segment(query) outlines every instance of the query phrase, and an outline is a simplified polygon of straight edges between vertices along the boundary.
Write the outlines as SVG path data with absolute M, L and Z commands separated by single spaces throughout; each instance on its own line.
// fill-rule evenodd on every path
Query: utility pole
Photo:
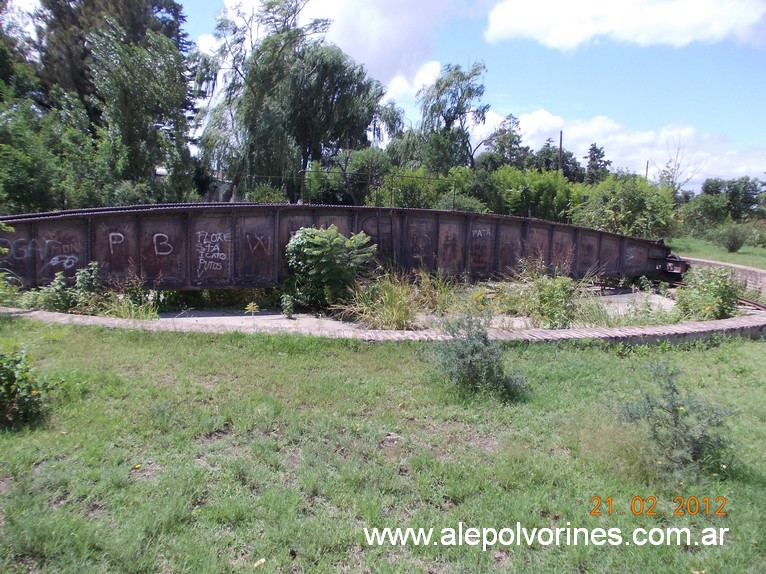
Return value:
M 563 173 L 563 130 L 560 130 L 559 154 L 558 166 L 558 170 Z

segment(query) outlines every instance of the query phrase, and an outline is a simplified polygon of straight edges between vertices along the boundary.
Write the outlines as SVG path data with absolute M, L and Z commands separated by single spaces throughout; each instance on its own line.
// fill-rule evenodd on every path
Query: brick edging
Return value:
M 547 329 L 531 329 L 515 331 L 491 330 L 491 338 L 506 341 L 539 342 L 555 342 L 573 340 L 600 340 L 612 343 L 641 344 L 651 344 L 663 341 L 675 343 L 709 338 L 718 334 L 756 339 L 766 336 L 766 312 L 752 311 L 742 316 L 728 319 L 655 326 L 607 328 Z M 231 332 L 308 335 L 332 338 L 353 339 L 378 342 L 389 341 L 431 341 L 448 340 L 450 336 L 434 330 L 418 331 L 391 331 L 336 327 L 326 330 L 322 329 L 301 327 L 298 321 L 287 327 L 275 325 L 254 325 L 250 328 L 239 325 L 177 324 L 172 320 L 138 320 L 110 318 L 26 310 L 0 307 L 0 315 L 25 318 L 52 324 L 71 324 L 154 331 L 201 332 Z

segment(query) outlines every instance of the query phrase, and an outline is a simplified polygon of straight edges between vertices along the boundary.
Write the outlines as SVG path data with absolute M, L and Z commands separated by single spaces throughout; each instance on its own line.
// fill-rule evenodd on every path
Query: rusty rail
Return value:
M 267 286 L 276 284 L 289 273 L 284 258 L 285 247 L 293 233 L 303 227 L 337 226 L 344 235 L 364 230 L 378 246 L 380 260 L 408 269 L 423 268 L 478 279 L 501 275 L 514 270 L 522 259 L 541 259 L 549 266 L 566 267 L 572 276 L 581 277 L 595 270 L 604 277 L 677 274 L 684 261 L 672 257 L 664 242 L 627 237 L 581 227 L 530 218 L 448 211 L 390 208 L 311 205 L 269 205 L 242 203 L 230 204 L 169 204 L 79 210 L 0 217 L 15 230 L 0 233 L 0 245 L 9 251 L 1 257 L 3 266 L 17 275 L 27 288 L 47 284 L 60 271 L 70 278 L 91 260 L 98 262 L 106 279 L 119 281 L 138 276 L 147 284 L 166 289 L 187 289 Z

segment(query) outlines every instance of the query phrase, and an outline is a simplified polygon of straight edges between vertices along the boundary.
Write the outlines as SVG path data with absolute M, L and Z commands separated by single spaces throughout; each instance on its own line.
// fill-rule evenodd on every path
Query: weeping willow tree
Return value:
M 231 17 L 218 21 L 217 31 L 220 47 L 219 52 L 200 69 L 206 69 L 207 91 L 217 94 L 207 112 L 201 143 L 205 162 L 214 173 L 230 182 L 240 195 L 264 183 L 285 189 L 293 201 L 302 195 L 304 176 L 312 162 L 326 162 L 343 151 L 369 147 L 368 133 L 396 128 L 396 118 L 392 118 L 392 106 L 379 104 L 385 92 L 380 83 L 368 76 L 363 66 L 357 64 L 337 47 L 323 42 L 330 21 L 319 18 L 299 26 L 299 16 L 307 0 L 274 0 L 262 3 L 258 11 L 245 14 L 240 7 Z

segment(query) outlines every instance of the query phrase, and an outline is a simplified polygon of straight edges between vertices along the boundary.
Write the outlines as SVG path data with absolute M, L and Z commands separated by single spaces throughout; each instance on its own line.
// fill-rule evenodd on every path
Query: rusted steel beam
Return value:
M 660 241 L 632 238 L 581 227 L 528 218 L 449 211 L 372 207 L 236 204 L 177 204 L 79 210 L 0 218 L 15 229 L 11 232 L 0 232 L 0 246 L 8 250 L 0 259 L 4 268 L 16 274 L 28 288 L 48 284 L 58 271 L 71 278 L 92 260 L 98 262 L 106 280 L 119 282 L 134 276 L 159 289 L 189 289 L 268 286 L 276 284 L 289 273 L 283 254 L 292 235 L 301 227 L 327 227 L 335 224 L 344 235 L 364 230 L 378 246 L 380 260 L 407 269 L 421 268 L 480 279 L 512 273 L 523 258 L 542 260 L 547 267 L 564 269 L 577 278 L 592 272 L 607 276 L 659 275 L 666 271 L 670 250 Z

